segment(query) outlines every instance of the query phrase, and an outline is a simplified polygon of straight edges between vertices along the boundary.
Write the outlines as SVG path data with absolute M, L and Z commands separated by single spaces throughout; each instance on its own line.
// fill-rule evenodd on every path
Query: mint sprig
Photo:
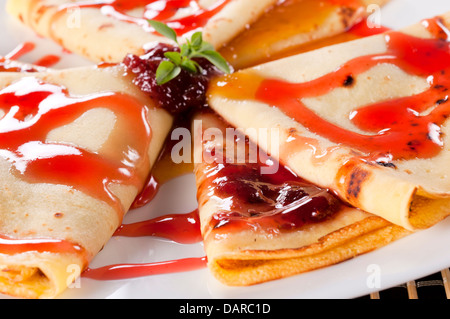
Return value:
M 203 36 L 202 32 L 195 32 L 190 39 L 186 39 L 186 43 L 179 45 L 177 34 L 172 28 L 161 22 L 153 20 L 149 20 L 149 24 L 159 33 L 165 37 L 175 42 L 180 47 L 180 52 L 167 52 L 163 55 L 169 60 L 162 61 L 159 65 L 156 72 L 156 80 L 158 85 L 162 85 L 172 80 L 178 76 L 183 69 L 194 74 L 202 70 L 201 66 L 193 59 L 197 58 L 203 58 L 207 60 L 221 71 L 228 74 L 232 72 L 227 62 L 214 48 L 211 44 L 203 40 Z

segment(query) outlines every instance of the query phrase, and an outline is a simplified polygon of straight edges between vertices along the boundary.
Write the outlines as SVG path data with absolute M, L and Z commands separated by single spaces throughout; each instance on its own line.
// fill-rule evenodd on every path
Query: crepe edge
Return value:
M 213 275 L 221 282 L 229 286 L 249 286 L 280 279 L 285 278 L 337 264 L 385 246 L 412 233 L 401 227 L 392 224 L 376 216 L 372 216 L 354 224 L 339 229 L 323 237 L 316 243 L 295 249 L 269 250 L 246 250 L 208 257 L 208 267 Z
M 59 295 L 68 288 L 72 284 L 77 281 L 82 271 L 85 269 L 87 262 L 84 257 L 79 254 L 71 253 L 65 253 L 61 254 L 48 252 L 42 253 L 32 251 L 11 256 L 0 254 L 0 263 L 3 267 L 0 271 L 0 293 L 13 297 L 31 299 L 53 299 Z M 27 273 L 32 274 L 27 277 Z
M 77 11 L 59 12 L 57 6 L 48 6 L 41 0 L 9 0 L 6 7 L 8 14 L 30 28 L 43 37 L 51 39 L 66 49 L 85 57 L 93 62 L 119 63 L 128 54 L 143 55 L 148 48 L 157 43 L 166 43 L 175 44 L 172 40 L 145 31 L 139 25 L 120 20 L 95 12 L 95 8 L 83 8 Z M 246 4 L 244 12 L 236 23 L 235 13 L 242 10 L 242 3 L 238 1 L 233 1 L 213 17 L 203 28 L 204 38 L 216 48 L 220 48 L 246 28 L 247 25 L 257 19 L 267 8 L 276 3 L 276 0 L 262 0 Z M 87 41 L 96 45 L 101 42 L 102 46 L 94 50 L 84 43 Z M 183 42 L 188 34 L 179 37 L 179 41 Z M 218 32 L 218 30 L 226 30 L 226 32 Z M 72 26 L 75 22 L 79 25 Z M 99 17 L 94 19 L 90 16 Z

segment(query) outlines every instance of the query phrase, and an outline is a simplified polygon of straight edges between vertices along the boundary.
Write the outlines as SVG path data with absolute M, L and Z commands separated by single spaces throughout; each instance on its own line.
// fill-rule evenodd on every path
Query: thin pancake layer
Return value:
M 232 129 L 214 114 L 200 114 L 195 117 L 193 131 L 198 141 L 194 145 L 195 173 L 197 184 L 201 228 L 208 260 L 208 266 L 214 276 L 226 285 L 235 286 L 244 286 L 256 284 L 289 276 L 335 264 L 381 247 L 411 233 L 380 218 L 343 204 L 327 191 L 302 180 L 282 167 L 271 172 L 266 177 L 261 169 L 267 161 L 256 162 L 252 159 L 252 144 L 245 145 L 246 152 L 245 161 L 238 157 L 234 158 L 226 155 L 232 148 L 237 155 L 245 140 L 241 134 L 227 135 L 227 130 Z M 324 204 L 324 200 L 329 200 L 329 206 Z M 306 191 L 308 196 L 300 197 Z M 268 158 L 263 153 L 260 158 Z
M 450 214 L 450 186 L 449 181 L 450 134 L 448 97 L 449 47 L 449 31 L 450 13 L 413 26 L 400 32 L 395 31 L 324 48 L 249 69 L 217 80 L 210 90 L 210 106 L 232 124 L 244 130 L 251 130 L 248 134 L 264 149 L 304 178 L 320 186 L 333 189 L 345 200 L 351 204 L 410 230 L 428 228 Z M 269 128 L 278 134 L 272 144 L 258 138 L 258 130 Z
M 153 103 L 135 87 L 120 65 L 107 68 L 80 68 L 61 71 L 47 71 L 32 73 L 0 73 L 0 201 L 0 292 L 24 298 L 53 298 L 65 290 L 77 277 L 111 237 L 145 183 L 150 170 L 158 155 L 172 124 L 172 117 L 164 110 L 153 107 Z
M 337 41 L 336 36 L 339 35 L 345 38 L 343 34 L 359 23 L 375 10 L 380 10 L 380 6 L 385 4 L 388 0 L 344 0 L 340 1 L 332 0 L 287 0 L 280 3 L 269 10 L 254 23 L 222 48 L 220 52 L 236 70 L 245 68 L 287 56 L 304 49 L 322 40 Z M 379 26 L 376 26 L 372 32 L 376 32 Z
M 41 35 L 54 40 L 70 51 L 86 57 L 94 61 L 119 62 L 128 54 L 142 55 L 145 51 L 145 47 L 156 42 L 168 42 L 169 40 L 155 33 L 149 25 L 147 19 L 155 19 L 168 23 L 177 29 L 180 39 L 196 30 L 202 30 L 206 41 L 210 42 L 216 47 L 220 47 L 244 29 L 246 25 L 254 21 L 265 9 L 274 4 L 277 0 L 260 0 L 256 1 L 236 0 L 211 0 L 189 1 L 157 1 L 152 0 L 136 1 L 81 1 L 59 0 L 10 0 L 8 4 L 8 12 Z M 151 7 L 145 13 L 143 7 L 147 4 Z

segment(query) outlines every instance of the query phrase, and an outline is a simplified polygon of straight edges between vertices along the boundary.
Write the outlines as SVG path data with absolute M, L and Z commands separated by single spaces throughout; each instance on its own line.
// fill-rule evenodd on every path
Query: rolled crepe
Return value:
M 245 286 L 257 284 L 294 275 L 335 264 L 384 246 L 409 234 L 410 232 L 381 218 L 358 209 L 344 205 L 327 190 L 315 186 L 291 173 L 283 167 L 279 167 L 265 176 L 261 168 L 265 166 L 269 158 L 261 151 L 260 161 L 254 161 L 251 149 L 255 149 L 253 142 L 247 142 L 241 150 L 245 137 L 241 134 L 232 135 L 226 132 L 232 128 L 214 113 L 201 113 L 194 118 L 193 130 L 196 141 L 194 145 L 194 158 L 201 229 L 210 271 L 220 282 L 230 286 Z M 229 148 L 236 154 L 243 152 L 245 156 L 227 156 Z M 297 198 L 304 190 L 309 196 Z M 328 206 L 320 206 L 324 200 L 328 200 Z M 282 201 L 294 197 L 295 201 Z
M 130 54 L 142 55 L 154 42 L 172 42 L 153 31 L 146 20 L 152 18 L 168 23 L 175 28 L 184 26 L 177 31 L 180 41 L 194 31 L 203 30 L 204 39 L 217 48 L 230 40 L 258 17 L 265 9 L 274 4 L 277 0 L 260 0 L 256 1 L 238 0 L 218 0 L 180 1 L 164 4 L 168 8 L 158 15 L 150 9 L 144 17 L 144 4 L 152 5 L 155 1 L 104 1 L 104 5 L 88 5 L 94 3 L 101 4 L 102 1 L 36 0 L 10 0 L 7 6 L 8 12 L 41 35 L 54 40 L 68 50 L 88 58 L 96 62 L 121 62 L 125 55 Z M 182 9 L 172 12 L 173 3 Z M 160 8 L 162 3 L 159 1 L 152 6 Z M 162 9 L 156 8 L 156 12 Z
M 300 52 L 323 41 L 342 41 L 352 39 L 351 34 L 344 34 L 358 23 L 362 23 L 365 18 L 375 10 L 379 10 L 388 0 L 341 1 L 329 0 L 289 0 L 280 3 L 269 10 L 245 30 L 223 47 L 220 52 L 235 69 L 246 68 Z M 374 26 L 372 32 L 378 31 L 382 26 Z
M 424 229 L 432 226 L 450 214 L 450 173 L 448 164 L 450 155 L 450 125 L 448 121 L 448 65 L 450 51 L 448 45 L 450 14 L 423 21 L 400 32 L 395 31 L 345 43 L 331 46 L 241 71 L 230 76 L 217 79 L 209 91 L 210 106 L 228 122 L 244 131 L 262 148 L 300 176 L 319 186 L 332 189 L 344 200 L 350 204 L 410 230 Z M 279 133 L 275 142 L 258 138 L 258 130 L 269 128 Z
M 0 243 L 0 292 L 21 298 L 54 298 L 66 289 L 80 274 L 111 237 L 145 183 L 150 170 L 158 155 L 172 124 L 172 118 L 165 110 L 154 107 L 154 103 L 133 84 L 120 65 L 102 68 L 90 67 L 58 71 L 44 71 L 32 73 L 0 73 Z

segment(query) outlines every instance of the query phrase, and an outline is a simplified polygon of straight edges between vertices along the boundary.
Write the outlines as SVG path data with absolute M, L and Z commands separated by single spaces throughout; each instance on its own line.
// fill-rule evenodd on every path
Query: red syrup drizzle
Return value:
M 154 236 L 168 239 L 180 244 L 192 244 L 200 242 L 203 239 L 200 231 L 200 223 L 197 209 L 187 214 L 172 214 L 166 215 L 149 220 L 135 223 L 121 225 L 115 233 L 114 236 L 136 237 L 149 236 Z
M 10 52 L 0 59 L 0 72 L 37 72 L 38 70 L 34 66 L 47 68 L 56 65 L 61 59 L 59 56 L 51 54 L 42 57 L 30 65 L 23 65 L 19 66 L 11 64 L 11 61 L 16 61 L 25 55 L 33 51 L 36 47 L 35 43 L 31 42 L 24 42 L 19 45 Z
M 433 39 L 424 39 L 393 31 L 384 34 L 387 47 L 386 53 L 359 57 L 344 64 L 336 71 L 309 82 L 296 84 L 274 79 L 252 78 L 258 84 L 255 91 L 248 92 L 250 98 L 276 107 L 311 131 L 336 143 L 347 145 L 376 157 L 388 155 L 394 159 L 430 158 L 442 151 L 441 127 L 450 114 L 450 103 L 448 103 L 448 90 L 450 86 L 450 46 L 449 39 L 450 33 L 439 18 L 424 21 L 424 26 L 434 35 Z M 410 74 L 423 77 L 428 80 L 430 88 L 423 93 L 403 98 L 397 98 L 359 108 L 352 113 L 351 121 L 359 128 L 372 134 L 359 134 L 345 129 L 326 121 L 302 103 L 301 98 L 317 97 L 328 93 L 337 88 L 353 85 L 356 76 L 383 62 L 395 65 Z M 237 75 L 233 75 L 218 80 L 215 90 L 224 96 L 239 95 L 235 90 L 243 85 L 242 79 Z M 427 114 L 420 114 L 434 106 L 433 110 Z
M 356 24 L 350 28 L 347 32 L 348 33 L 354 35 L 358 38 L 362 38 L 384 33 L 391 31 L 392 30 L 384 26 L 369 26 L 369 22 L 368 19 L 363 19 L 362 21 Z
M 153 200 L 159 191 L 161 185 L 160 184 L 155 177 L 151 174 L 150 175 L 143 189 L 142 190 L 135 199 L 132 204 L 131 209 L 135 209 L 143 207 L 153 201 Z
M 65 88 L 44 82 L 34 77 L 25 77 L 0 91 L 0 109 L 6 113 L 0 121 L 0 155 L 12 165 L 12 174 L 29 183 L 46 183 L 66 185 L 103 201 L 114 207 L 121 219 L 124 213 L 121 203 L 108 188 L 111 183 L 123 185 L 133 185 L 139 189 L 143 187 L 148 168 L 148 147 L 151 135 L 147 120 L 147 107 L 130 96 L 113 93 L 106 93 L 80 97 L 71 97 Z M 120 145 L 120 150 L 108 158 L 71 145 L 46 141 L 48 133 L 54 129 L 71 123 L 87 111 L 98 107 L 109 108 L 121 121 L 122 128 L 132 136 L 126 145 Z M 74 244 L 50 239 L 25 239 L 18 241 L 11 240 L 0 247 L 9 253 L 20 253 L 28 244 L 35 250 L 67 251 L 72 253 Z
M 82 274 L 82 277 L 97 280 L 115 280 L 128 279 L 140 277 L 190 271 L 201 269 L 205 268 L 207 263 L 207 257 L 201 257 L 195 258 L 189 258 L 159 262 L 142 264 L 124 264 L 110 265 L 93 269 L 88 267 Z
M 187 214 L 171 214 L 145 221 L 134 223 L 121 225 L 113 236 L 135 237 L 152 236 L 168 239 L 181 244 L 194 244 L 202 241 L 202 237 L 200 229 L 200 223 L 197 209 Z M 186 272 L 201 269 L 206 267 L 207 261 L 207 257 L 194 257 L 192 258 L 177 259 L 165 261 L 148 263 L 106 265 L 98 268 L 88 268 L 82 273 L 82 277 L 97 280 L 115 280 L 135 278 L 139 277 L 180 272 Z
M 114 236 L 133 237 L 153 236 L 167 239 L 182 244 L 194 244 L 202 241 L 202 237 L 200 229 L 200 223 L 197 209 L 187 214 L 171 214 L 140 222 L 126 224 L 122 224 L 116 231 Z M 207 261 L 206 257 L 200 257 L 198 258 L 188 258 L 149 263 L 129 264 L 121 264 L 109 265 L 97 268 L 88 268 L 82 273 L 82 277 L 97 280 L 117 280 L 134 278 L 148 276 L 191 271 L 201 269 L 206 267 Z
M 85 260 L 87 256 L 86 251 L 80 246 L 63 240 L 37 239 L 19 239 L 11 238 L 7 236 L 0 235 L 0 252 L 3 254 L 11 254 L 9 255 L 24 253 L 28 252 L 33 251 L 40 253 L 55 252 L 65 252 L 74 253 L 78 254 L 85 255 Z
M 224 8 L 231 0 L 217 0 L 215 4 L 208 8 L 202 8 L 199 3 L 199 0 L 116 0 L 112 1 L 85 1 L 61 6 L 59 10 L 66 10 L 74 7 L 81 8 L 100 8 L 104 14 L 126 22 L 137 24 L 149 31 L 154 32 L 148 23 L 148 19 L 157 20 L 163 22 L 170 26 L 180 36 L 197 29 L 204 27 L 210 19 Z M 193 13 L 184 17 L 179 18 L 175 18 L 176 13 L 181 9 L 189 8 L 194 9 Z M 143 8 L 144 10 L 142 17 L 135 17 L 128 14 L 129 10 Z
M 39 59 L 32 64 L 43 67 L 51 67 L 55 65 L 60 62 L 61 58 L 60 56 L 50 54 L 45 56 L 44 56 Z
M 18 46 L 5 56 L 6 59 L 12 60 L 16 60 L 23 56 L 24 55 L 31 52 L 35 49 L 36 45 L 34 43 L 30 42 L 24 42 Z

